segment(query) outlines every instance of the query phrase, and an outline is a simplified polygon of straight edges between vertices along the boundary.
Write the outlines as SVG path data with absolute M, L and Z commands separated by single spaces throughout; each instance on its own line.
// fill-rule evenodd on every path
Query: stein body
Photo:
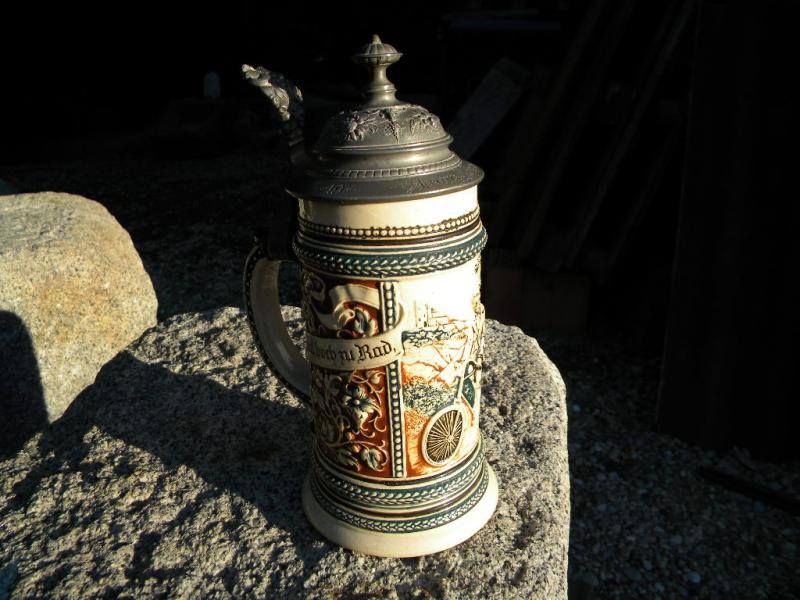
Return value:
M 416 556 L 446 549 L 470 537 L 491 517 L 497 502 L 497 479 L 485 459 L 479 426 L 484 312 L 480 297 L 480 253 L 487 240 L 480 218 L 476 191 L 481 171 L 452 154 L 438 119 L 422 108 L 397 102 L 391 97 L 339 116 L 324 129 L 313 162 L 289 190 L 298 201 L 298 221 L 292 249 L 302 268 L 302 311 L 306 332 L 305 360 L 287 340 L 275 298 L 277 270 L 261 245 L 256 247 L 248 260 L 245 277 L 245 297 L 253 331 L 267 361 L 291 385 L 307 397 L 314 414 L 314 436 L 310 471 L 302 492 L 304 509 L 313 526 L 334 542 L 357 551 L 384 556 Z M 391 65 L 394 48 L 376 41 L 361 52 Z

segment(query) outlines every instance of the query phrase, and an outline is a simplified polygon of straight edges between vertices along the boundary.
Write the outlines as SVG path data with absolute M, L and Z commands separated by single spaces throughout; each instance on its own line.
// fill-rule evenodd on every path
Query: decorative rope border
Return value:
M 461 159 L 457 155 L 452 155 L 438 162 L 396 168 L 382 169 L 329 169 L 321 170 L 324 174 L 338 178 L 354 179 L 379 178 L 418 175 L 437 172 L 456 167 L 462 163 Z
M 401 239 L 407 237 L 416 237 L 434 234 L 438 235 L 454 231 L 474 222 L 479 219 L 479 208 L 476 207 L 473 211 L 461 216 L 445 220 L 435 224 L 408 226 L 394 226 L 359 228 L 354 228 L 320 224 L 298 216 L 298 223 L 301 231 L 331 236 L 360 239 Z
M 408 520 L 386 519 L 376 519 L 354 514 L 328 500 L 318 487 L 315 478 L 311 478 L 311 488 L 315 498 L 320 505 L 335 518 L 360 528 L 373 531 L 388 533 L 411 533 L 431 529 L 453 521 L 467 512 L 477 504 L 483 496 L 488 486 L 489 480 L 488 470 L 483 467 L 479 487 L 461 502 L 443 512 L 430 516 Z
M 387 389 L 387 401 L 389 428 L 392 450 L 392 459 L 391 466 L 392 476 L 396 478 L 405 478 L 405 459 L 406 455 L 404 429 L 404 411 L 402 391 L 400 376 L 400 361 L 395 361 L 386 365 Z M 382 299 L 382 311 L 384 332 L 397 324 L 398 314 L 395 281 L 380 282 L 380 287 Z
M 457 245 L 448 248 L 405 254 L 343 254 L 318 250 L 305 247 L 295 238 L 293 242 L 293 249 L 299 261 L 310 268 L 340 275 L 381 277 L 408 276 L 423 274 L 455 267 L 465 263 L 481 253 L 487 242 L 486 229 L 482 225 L 477 235 Z
M 483 446 L 481 440 L 478 450 L 468 465 L 462 472 L 448 480 L 441 481 L 414 489 L 399 490 L 390 488 L 384 489 L 376 489 L 358 485 L 338 478 L 319 465 L 315 459 L 314 464 L 314 477 L 322 488 L 328 489 L 333 496 L 340 496 L 352 503 L 361 504 L 366 507 L 377 506 L 397 507 L 418 505 L 420 500 L 429 501 L 436 500 L 450 495 L 454 495 L 466 488 L 473 483 L 485 460 Z

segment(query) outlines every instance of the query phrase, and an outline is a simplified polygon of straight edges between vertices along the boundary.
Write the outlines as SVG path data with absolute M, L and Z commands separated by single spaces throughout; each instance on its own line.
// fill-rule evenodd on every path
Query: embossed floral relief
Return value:
M 422 107 L 415 105 L 402 105 L 381 108 L 365 109 L 340 113 L 335 138 L 338 143 L 359 142 L 371 136 L 380 136 L 393 138 L 398 143 L 406 139 L 425 135 L 438 136 L 444 133 L 439 119 Z
M 308 269 L 303 269 L 301 277 L 303 295 L 301 308 L 308 330 L 317 336 L 344 339 L 354 339 L 373 336 L 379 333 L 381 316 L 379 295 L 376 281 L 353 281 L 334 278 L 324 278 Z M 353 299 L 352 295 L 362 300 Z
M 336 464 L 367 475 L 389 476 L 389 447 L 385 406 L 385 393 L 386 379 L 385 368 L 336 373 L 312 365 L 312 397 L 317 441 L 322 451 Z
M 426 112 L 427 113 L 419 113 L 412 116 L 408 122 L 411 135 L 413 136 L 427 131 L 442 128 L 438 118 L 438 117 Z
M 311 401 L 313 405 L 317 443 L 324 454 L 337 465 L 367 475 L 390 476 L 390 449 L 388 435 L 386 403 L 386 367 L 345 371 L 334 371 L 312 365 Z M 379 333 L 380 311 L 374 282 L 356 282 L 322 277 L 304 268 L 302 276 L 304 317 L 310 331 L 319 336 L 342 339 L 368 338 Z M 351 294 L 361 298 L 364 302 L 352 301 Z
M 383 135 L 394 137 L 398 142 L 400 139 L 400 125 L 398 121 L 399 114 L 397 108 L 392 107 L 384 109 L 379 109 L 370 111 L 352 112 L 346 124 L 347 131 L 346 139 L 352 141 L 362 141 L 366 135 L 382 131 Z
M 483 308 L 477 297 L 473 301 L 474 319 L 455 319 L 432 307 L 423 307 L 414 329 L 398 330 L 400 390 L 391 394 L 402 394 L 406 454 L 405 477 L 432 474 L 465 457 L 477 445 L 480 386 L 481 345 L 483 334 Z M 312 366 L 312 400 L 315 412 L 315 427 L 319 448 L 334 464 L 361 474 L 384 477 L 392 477 L 392 452 L 386 363 L 365 365 L 356 370 L 342 370 L 321 362 Z M 320 275 L 307 270 L 303 274 L 304 311 L 310 332 L 321 338 L 341 340 L 381 339 L 383 319 L 394 324 L 398 308 L 382 307 L 380 282 L 356 281 Z M 442 460 L 444 448 L 453 453 Z

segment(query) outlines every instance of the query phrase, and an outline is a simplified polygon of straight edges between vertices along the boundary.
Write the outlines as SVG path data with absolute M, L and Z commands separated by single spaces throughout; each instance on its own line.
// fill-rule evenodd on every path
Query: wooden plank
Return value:
M 770 1 L 757 4 L 722 3 L 705 0 L 699 4 L 685 165 L 657 415 L 658 428 L 693 444 L 721 448 L 743 445 L 762 458 L 778 459 L 800 456 L 797 429 L 800 418 L 800 405 L 797 401 L 797 333 L 800 329 L 800 294 L 796 283 L 800 249 L 797 225 L 800 220 L 800 182 L 796 176 L 796 158 L 787 148 L 800 136 L 800 90 L 786 84 L 787 75 L 796 67 L 796 24 L 800 19 L 800 7 L 795 3 Z
M 447 131 L 454 139 L 451 149 L 464 159 L 470 159 L 517 101 L 523 92 L 525 83 L 529 76 L 529 71 L 505 56 L 493 66 L 447 127 Z
M 596 189 L 598 180 L 602 175 L 602 170 L 598 167 L 603 166 L 614 147 L 612 141 L 619 137 L 619 133 L 629 114 L 635 93 L 631 87 L 612 85 L 604 97 L 592 111 L 591 120 L 592 124 L 603 123 L 617 124 L 610 133 L 604 133 L 598 137 L 597 133 L 589 140 L 582 140 L 582 144 L 592 144 L 594 148 L 593 154 L 597 157 L 585 167 L 589 172 L 581 175 L 580 189 L 561 200 L 567 205 L 557 209 L 563 214 L 569 212 L 569 217 L 563 216 L 559 219 L 549 214 L 539 233 L 535 253 L 535 261 L 538 267 L 546 271 L 553 272 L 559 270 L 569 247 L 569 243 L 576 225 L 575 219 L 581 201 L 585 201 L 588 190 Z M 606 155 L 605 159 L 598 158 Z
M 540 151 L 548 127 L 552 125 L 552 121 L 557 109 L 561 106 L 566 90 L 573 79 L 574 73 L 583 59 L 588 45 L 595 33 L 608 0 L 594 0 L 587 11 L 575 36 L 548 95 L 543 108 L 538 95 L 530 94 L 514 136 L 509 145 L 508 158 L 505 162 L 506 166 L 498 176 L 503 186 L 488 222 L 488 229 L 492 237 L 499 240 L 503 238 L 518 201 L 518 196 L 529 173 L 529 168 L 535 161 Z
M 649 52 L 651 59 L 643 61 L 643 68 L 637 78 L 640 83 L 634 87 L 638 90 L 630 116 L 616 137 L 616 142 L 606 146 L 609 151 L 597 172 L 599 176 L 596 182 L 587 187 L 586 194 L 576 222 L 576 226 L 570 237 L 568 254 L 563 256 L 555 268 L 559 268 L 562 261 L 573 264 L 582 248 L 592 224 L 624 159 L 628 154 L 638 130 L 642 118 L 651 101 L 654 92 L 684 31 L 695 4 L 693 0 L 683 0 L 679 7 L 677 15 L 672 19 L 668 19 L 674 12 L 676 2 L 668 9 L 661 29 L 655 37 L 655 41 Z
M 532 252 L 545 217 L 573 150 L 606 79 L 606 74 L 616 49 L 623 35 L 635 3 L 633 0 L 618 4 L 599 42 L 587 75 L 578 91 L 568 113 L 564 119 L 555 145 L 542 171 L 542 175 L 532 195 L 532 208 L 529 214 L 525 217 L 527 222 L 517 246 L 517 253 L 522 258 L 528 258 Z
M 610 249 L 603 251 L 596 249 L 583 253 L 588 259 L 582 264 L 601 281 L 605 280 L 609 275 L 628 245 L 632 235 L 641 222 L 648 208 L 659 189 L 667 168 L 674 155 L 684 140 L 684 128 L 680 118 L 676 122 L 664 140 L 657 157 L 649 167 L 645 180 L 629 210 L 625 213 L 625 217 L 614 235 L 615 242 Z M 569 267 L 577 267 L 578 256 Z

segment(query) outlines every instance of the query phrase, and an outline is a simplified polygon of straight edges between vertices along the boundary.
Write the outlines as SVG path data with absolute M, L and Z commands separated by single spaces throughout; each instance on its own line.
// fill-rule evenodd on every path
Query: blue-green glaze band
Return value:
M 347 254 L 307 247 L 295 237 L 293 243 L 293 248 L 298 260 L 309 268 L 342 276 L 386 277 L 419 275 L 460 266 L 480 254 L 487 242 L 486 229 L 482 225 L 474 235 L 460 243 L 446 248 L 433 248 L 416 252 L 400 253 L 390 251 L 371 254 Z
M 329 490 L 331 495 L 340 497 L 350 503 L 367 507 L 413 508 L 421 504 L 438 500 L 451 496 L 456 496 L 474 482 L 484 462 L 483 444 L 480 442 L 464 468 L 454 473 L 452 469 L 440 479 L 428 484 L 412 488 L 399 488 L 387 486 L 379 488 L 363 486 L 340 478 L 323 467 L 314 459 L 314 475 L 319 485 Z
M 428 530 L 453 521 L 466 513 L 478 503 L 486 491 L 489 481 L 488 469 L 481 462 L 480 482 L 474 491 L 459 502 L 446 507 L 443 511 L 421 517 L 405 519 L 391 518 L 373 518 L 354 513 L 330 501 L 320 489 L 314 477 L 311 478 L 311 489 L 314 497 L 321 506 L 334 517 L 361 529 L 387 533 L 410 533 Z

